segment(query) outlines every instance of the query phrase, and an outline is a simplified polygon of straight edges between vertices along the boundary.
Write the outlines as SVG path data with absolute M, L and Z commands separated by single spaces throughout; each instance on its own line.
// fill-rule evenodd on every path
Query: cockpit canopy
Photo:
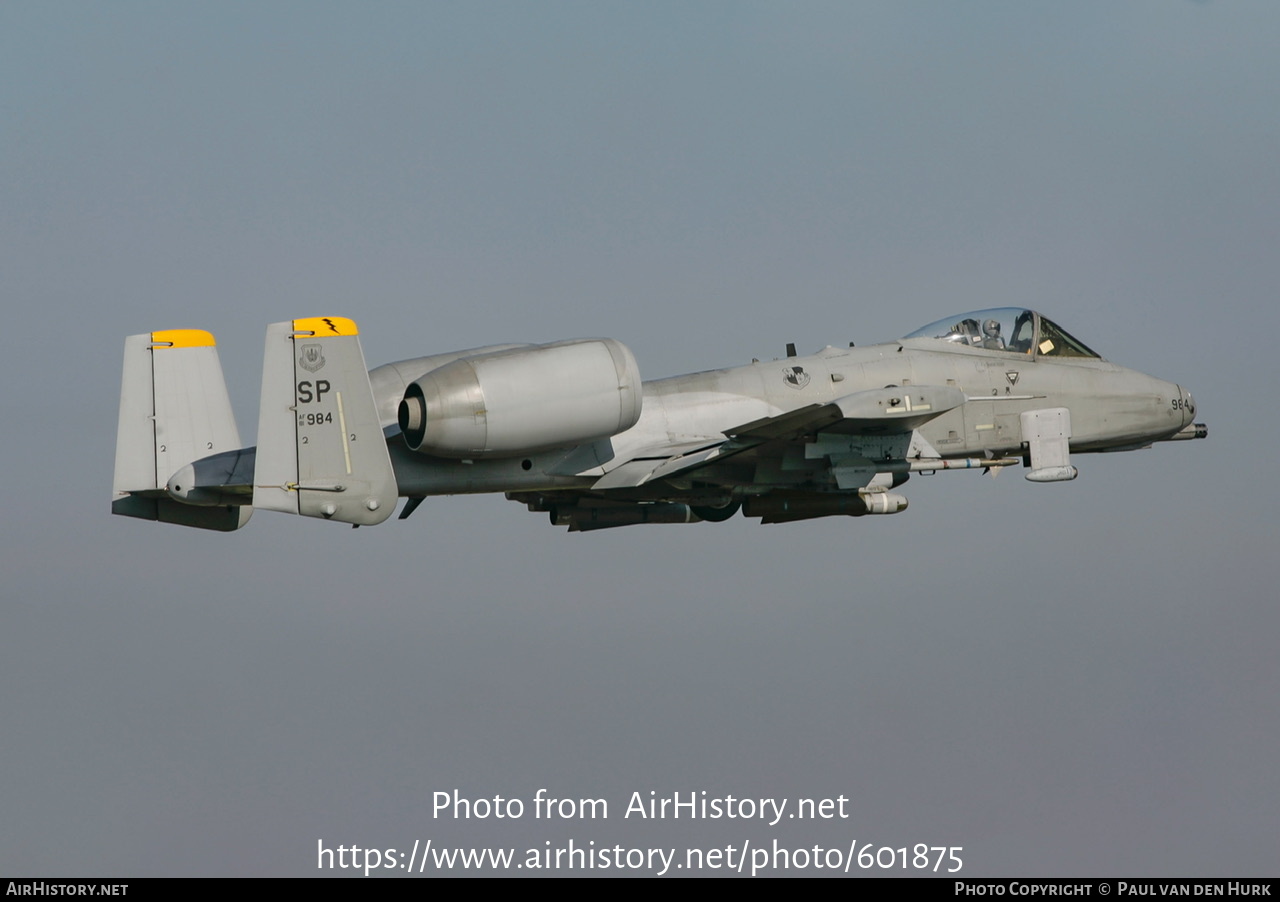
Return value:
M 1016 308 L 993 308 L 958 315 L 930 324 L 907 335 L 905 339 L 928 338 L 954 343 L 962 346 L 1029 356 L 1100 358 L 1098 354 L 1047 318 L 1031 310 Z

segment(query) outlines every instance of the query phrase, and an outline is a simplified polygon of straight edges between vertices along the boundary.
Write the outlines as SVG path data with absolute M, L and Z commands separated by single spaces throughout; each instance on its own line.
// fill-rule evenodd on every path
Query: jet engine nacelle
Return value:
M 635 357 L 625 345 L 613 339 L 579 339 L 511 349 L 454 360 L 408 384 L 397 417 L 409 449 L 452 459 L 513 456 L 610 437 L 630 428 L 639 420 L 642 406 L 642 384 Z

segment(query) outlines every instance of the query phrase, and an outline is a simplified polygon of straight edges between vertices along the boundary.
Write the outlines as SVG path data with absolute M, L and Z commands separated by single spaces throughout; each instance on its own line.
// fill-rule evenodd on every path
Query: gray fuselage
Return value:
M 411 452 L 398 434 L 388 439 L 400 494 L 412 496 L 480 492 L 579 489 L 592 485 L 616 461 L 625 461 L 644 449 L 689 445 L 722 439 L 725 431 L 745 423 L 885 386 L 953 386 L 966 393 L 967 402 L 920 427 L 920 434 L 945 458 L 1022 453 L 1021 413 L 1041 408 L 1064 407 L 1071 411 L 1072 452 L 1119 450 L 1167 439 L 1193 422 L 1195 401 L 1181 387 L 1095 357 L 1045 357 L 950 344 L 929 338 L 911 338 L 862 348 L 826 348 L 813 354 L 644 382 L 642 417 L 631 429 L 587 447 L 557 449 L 518 457 L 461 461 Z M 427 371 L 480 349 L 383 365 L 369 374 L 383 425 L 392 425 L 406 385 Z

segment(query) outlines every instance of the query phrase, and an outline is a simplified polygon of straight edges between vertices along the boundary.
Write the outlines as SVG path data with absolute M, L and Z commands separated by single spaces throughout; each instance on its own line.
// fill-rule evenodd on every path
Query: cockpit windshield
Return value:
M 1047 318 L 1040 314 L 1037 353 L 1042 356 L 1053 356 L 1098 358 L 1100 356 Z
M 932 338 L 963 346 L 1023 355 L 1084 357 L 1095 358 L 1100 356 L 1051 321 L 1031 310 L 1016 308 L 992 308 L 959 315 L 935 322 L 911 333 L 904 338 Z

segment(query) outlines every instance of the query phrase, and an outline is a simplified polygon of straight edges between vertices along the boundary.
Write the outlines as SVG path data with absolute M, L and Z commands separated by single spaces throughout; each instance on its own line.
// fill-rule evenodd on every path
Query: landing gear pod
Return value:
M 1025 411 L 1020 416 L 1022 434 L 1028 446 L 1028 457 L 1031 469 L 1025 475 L 1025 479 L 1040 483 L 1070 481 L 1077 477 L 1079 471 L 1069 463 L 1069 440 L 1072 434 L 1070 412 L 1067 407 Z

